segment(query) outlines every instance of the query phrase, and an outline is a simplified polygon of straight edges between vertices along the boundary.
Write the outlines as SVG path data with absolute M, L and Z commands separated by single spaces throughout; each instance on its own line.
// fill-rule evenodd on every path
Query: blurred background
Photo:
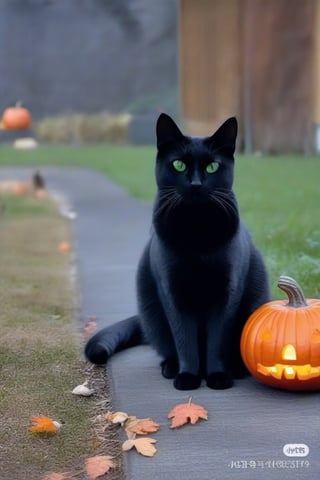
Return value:
M 165 111 L 183 123 L 186 131 L 201 135 L 210 134 L 227 116 L 236 115 L 240 123 L 239 149 L 247 153 L 320 152 L 320 136 L 318 132 L 320 119 L 320 0 L 39 0 L 0 0 L 0 36 L 1 46 L 0 107 L 2 111 L 19 100 L 32 112 L 35 133 L 42 140 L 55 143 L 72 142 L 109 141 L 154 144 L 154 121 L 159 112 Z
M 106 228 L 104 237 L 93 228 L 81 227 L 86 232 L 85 255 L 99 243 L 108 269 L 108 245 L 122 244 L 120 266 L 133 245 L 137 247 L 137 256 L 124 261 L 132 266 L 125 281 L 133 282 L 136 261 L 149 226 L 150 205 L 156 192 L 154 177 L 155 139 L 155 122 L 161 111 L 172 115 L 183 131 L 191 135 L 211 135 L 228 117 L 236 115 L 239 124 L 234 188 L 242 216 L 266 261 L 273 299 L 283 295 L 276 286 L 280 274 L 291 276 L 300 283 L 307 295 L 320 297 L 320 187 L 320 0 L 0 0 L 0 117 L 0 220 L 9 222 L 12 215 L 23 232 L 21 219 L 33 212 L 44 212 L 45 186 L 57 174 L 67 199 L 74 189 L 80 205 L 95 218 L 95 209 L 101 208 L 110 228 Z M 91 182 L 89 168 L 105 175 L 131 195 L 150 203 L 147 207 L 129 208 L 114 196 L 110 202 L 95 191 L 93 181 L 87 190 L 76 184 L 73 172 L 63 171 L 63 167 L 85 167 L 76 173 Z M 27 238 L 25 244 L 31 246 L 42 238 L 36 221 L 31 235 L 8 233 L 6 246 L 1 241 L 9 228 L 0 228 L 0 246 L 4 265 L 9 251 L 17 252 L 12 239 Z M 117 277 L 110 269 L 112 280 L 105 283 L 98 278 L 94 299 L 104 297 L 104 288 L 114 293 Z M 135 291 L 123 283 L 118 292 Z

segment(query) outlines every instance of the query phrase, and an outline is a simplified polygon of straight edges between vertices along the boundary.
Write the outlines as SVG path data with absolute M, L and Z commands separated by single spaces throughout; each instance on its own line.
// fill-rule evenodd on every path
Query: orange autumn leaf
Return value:
M 71 477 L 67 475 L 69 474 L 59 473 L 54 473 L 54 472 L 46 475 L 43 479 L 44 480 L 69 480 L 67 479 Z
M 141 435 L 142 434 L 147 434 L 151 433 L 156 432 L 159 430 L 160 426 L 158 423 L 154 422 L 151 418 L 147 418 L 141 419 L 134 417 L 129 417 L 125 425 L 125 431 L 128 433 L 133 433 Z
M 112 460 L 113 457 L 109 456 L 110 455 L 107 455 L 103 456 L 97 456 L 89 458 L 86 460 L 85 465 L 86 471 L 90 480 L 95 480 L 106 473 L 112 468 L 114 467 L 114 464 Z
M 184 404 L 177 404 L 169 413 L 167 418 L 172 419 L 172 422 L 170 428 L 177 428 L 182 426 L 189 422 L 192 424 L 198 423 L 199 419 L 203 419 L 207 420 L 208 416 L 208 412 L 203 406 L 192 403 L 190 398 L 189 402 Z
M 82 332 L 85 337 L 88 336 L 90 336 L 96 331 L 97 327 L 97 320 L 95 316 L 90 316 L 87 322 L 84 327 L 83 326 Z
M 133 449 L 131 448 L 136 448 L 137 452 L 144 456 L 150 457 L 154 456 L 157 450 L 154 445 L 157 441 L 157 440 L 147 437 L 143 437 L 141 438 L 137 438 L 139 439 L 133 438 L 129 439 L 123 443 L 122 448 L 123 451 L 127 451 Z
M 123 427 L 129 416 L 126 412 L 116 411 L 118 412 L 111 412 L 107 414 L 107 419 L 110 423 L 115 424 L 119 424 Z
M 16 182 L 15 188 L 14 189 L 14 193 L 18 196 L 22 196 L 26 194 L 30 191 L 30 184 L 29 184 L 25 182 Z
M 59 243 L 58 247 L 58 251 L 61 253 L 67 253 L 71 251 L 71 245 L 70 243 L 66 241 L 63 241 Z
M 45 416 L 40 416 L 42 417 L 32 417 L 31 421 L 35 424 L 29 428 L 29 431 L 33 433 L 55 433 L 59 430 L 60 424 L 50 418 Z

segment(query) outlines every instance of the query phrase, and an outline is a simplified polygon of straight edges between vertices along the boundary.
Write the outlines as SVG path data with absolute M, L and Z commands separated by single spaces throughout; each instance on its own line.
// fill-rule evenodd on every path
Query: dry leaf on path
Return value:
M 67 479 L 71 477 L 68 474 L 60 473 L 49 473 L 42 479 L 45 480 L 69 480 Z
M 120 424 L 123 428 L 124 424 L 129 417 L 129 415 L 125 412 L 117 411 L 119 412 L 115 412 L 108 414 L 108 421 L 113 424 Z
M 33 433 L 56 433 L 61 426 L 60 422 L 55 421 L 50 418 L 45 416 L 40 416 L 42 417 L 32 417 L 31 421 L 35 424 L 33 426 L 29 427 L 29 431 Z
M 70 243 L 66 241 L 61 241 L 58 245 L 58 251 L 61 253 L 67 253 L 71 251 L 71 247 L 72 248 Z
M 97 456 L 89 458 L 86 460 L 85 465 L 86 471 L 90 480 L 95 480 L 106 473 L 112 468 L 114 467 L 114 464 L 112 460 L 113 457 L 112 457 L 108 455 L 104 456 Z
M 141 419 L 134 417 L 129 417 L 125 424 L 125 431 L 128 433 L 133 433 L 141 435 L 142 434 L 147 434 L 156 432 L 159 430 L 160 426 L 159 424 L 155 422 L 150 418 Z
M 122 446 L 122 450 L 125 451 L 131 450 L 134 447 L 137 451 L 139 453 L 144 456 L 151 457 L 155 455 L 157 450 L 155 446 L 154 445 L 157 441 L 157 440 L 147 437 L 138 438 L 138 439 L 134 438 L 130 439 L 124 442 Z
M 84 396 L 89 397 L 87 396 L 91 396 L 95 393 L 95 389 L 87 387 L 88 383 L 86 380 L 83 384 L 77 386 L 73 389 L 71 393 L 75 395 Z
M 97 328 L 97 318 L 94 316 L 90 316 L 87 322 L 83 328 L 82 329 L 82 334 L 86 337 L 93 335 L 95 332 Z
M 190 398 L 189 402 L 184 404 L 177 404 L 169 413 L 167 418 L 172 419 L 172 422 L 170 428 L 177 428 L 182 426 L 189 422 L 193 424 L 197 423 L 199 419 L 203 419 L 207 420 L 208 416 L 208 412 L 203 406 L 192 403 Z

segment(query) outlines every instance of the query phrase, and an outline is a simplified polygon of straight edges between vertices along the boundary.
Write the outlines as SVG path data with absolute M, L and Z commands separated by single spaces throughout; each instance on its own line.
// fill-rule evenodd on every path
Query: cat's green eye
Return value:
M 173 167 L 174 167 L 176 171 L 180 172 L 184 172 L 186 169 L 186 165 L 183 161 L 179 160 L 174 160 L 173 163 Z
M 206 172 L 209 173 L 215 173 L 218 169 L 219 167 L 219 163 L 215 162 L 212 162 L 206 166 Z

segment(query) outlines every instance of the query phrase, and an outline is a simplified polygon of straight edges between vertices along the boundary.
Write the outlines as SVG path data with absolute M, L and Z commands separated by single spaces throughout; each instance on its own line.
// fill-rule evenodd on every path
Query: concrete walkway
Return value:
M 175 390 L 171 382 L 160 375 L 159 360 L 154 352 L 148 347 L 144 346 L 118 353 L 109 364 L 112 380 L 114 410 L 121 410 L 140 417 L 151 417 L 161 424 L 161 430 L 151 436 L 157 440 L 158 452 L 154 458 L 144 458 L 132 451 L 125 455 L 125 466 L 128 480 L 229 480 L 233 479 L 258 480 L 299 479 L 318 480 L 320 472 L 320 438 L 319 393 L 291 393 L 274 390 L 259 384 L 251 378 L 237 382 L 233 389 L 222 391 L 213 391 L 204 386 L 198 390 L 190 392 L 194 402 L 204 405 L 209 413 L 209 420 L 175 430 L 170 430 L 166 415 L 175 404 L 187 402 L 190 393 Z M 106 178 L 88 169 L 64 168 L 42 168 L 49 189 L 63 194 L 78 217 L 73 221 L 73 230 L 82 299 L 81 312 L 82 319 L 92 315 L 97 316 L 101 326 L 112 323 L 136 312 L 134 286 L 135 271 L 140 253 L 148 236 L 151 218 L 151 206 L 133 199 Z M 0 180 L 11 178 L 29 178 L 34 169 L 11 169 L 1 168 Z M 288 456 L 283 453 L 283 447 L 288 444 L 305 444 L 309 449 L 308 456 Z

